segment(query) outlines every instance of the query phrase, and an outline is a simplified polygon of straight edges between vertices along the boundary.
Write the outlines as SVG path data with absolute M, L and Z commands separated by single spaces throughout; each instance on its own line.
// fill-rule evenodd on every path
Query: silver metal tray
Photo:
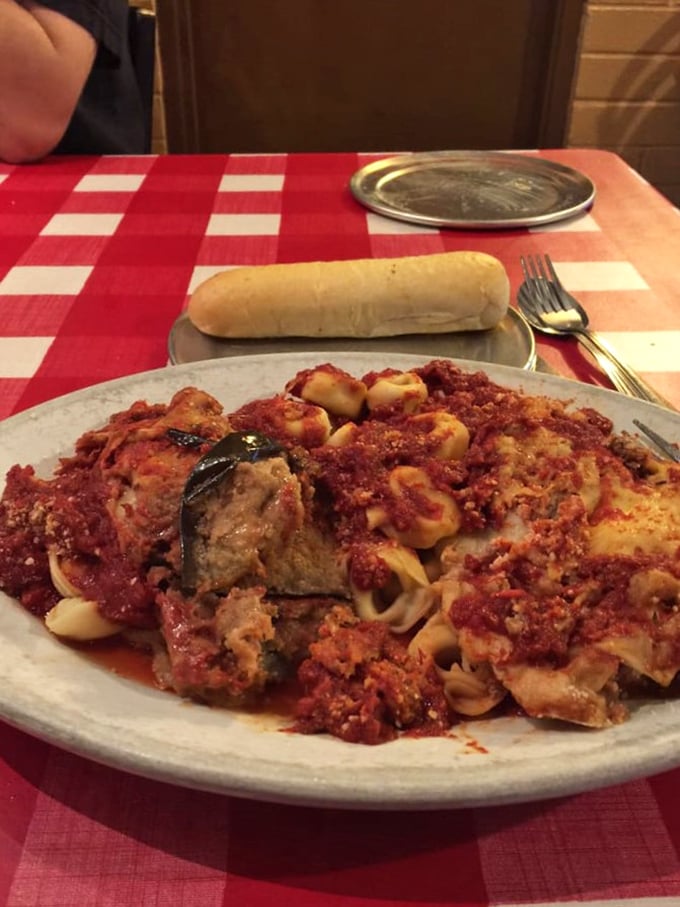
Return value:
M 185 313 L 178 317 L 171 329 L 168 340 L 168 353 L 171 364 L 176 365 L 212 359 L 255 354 L 291 352 L 393 352 L 470 360 L 533 369 L 536 365 L 536 349 L 534 335 L 528 324 L 516 310 L 510 308 L 504 319 L 494 329 L 443 334 L 423 334 L 361 339 L 351 338 L 294 338 L 227 340 L 206 335 L 195 328 Z
M 492 229 L 534 226 L 553 222 L 576 215 L 590 206 L 595 198 L 595 186 L 584 174 L 565 166 L 533 155 L 502 152 L 447 152 L 416 153 L 383 159 L 369 164 L 355 173 L 350 181 L 350 190 L 357 200 L 372 211 L 400 220 L 436 227 L 475 229 Z

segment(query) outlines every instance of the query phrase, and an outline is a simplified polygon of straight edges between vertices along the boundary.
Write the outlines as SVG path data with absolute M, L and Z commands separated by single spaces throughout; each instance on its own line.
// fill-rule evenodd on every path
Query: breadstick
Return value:
M 193 324 L 204 333 L 224 338 L 301 337 L 373 337 L 417 333 L 439 333 L 492 328 L 505 316 L 509 301 L 509 281 L 502 263 L 487 253 L 460 251 L 410 257 L 313 262 L 241 267 L 217 273 L 197 287 L 189 301 L 188 314 Z

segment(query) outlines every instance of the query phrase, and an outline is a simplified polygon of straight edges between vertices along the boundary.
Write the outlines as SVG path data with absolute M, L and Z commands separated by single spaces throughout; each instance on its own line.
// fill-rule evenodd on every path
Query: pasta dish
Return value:
M 445 735 L 459 720 L 493 716 L 511 711 L 598 729 L 627 720 L 631 696 L 669 694 L 680 663 L 680 466 L 659 459 L 629 435 L 613 433 L 611 422 L 596 411 L 502 387 L 481 372 L 467 373 L 446 360 L 436 360 L 407 372 L 390 369 L 355 377 L 328 363 L 297 373 L 278 394 L 225 413 L 217 398 L 188 386 L 166 403 L 138 402 L 82 436 L 50 477 L 39 476 L 30 464 L 11 467 L 0 504 L 0 587 L 61 638 L 87 644 L 110 636 L 149 653 L 158 686 L 199 702 L 235 708 L 265 701 L 277 688 L 290 691 L 289 729 L 299 733 L 328 733 L 350 742 L 375 744 L 403 735 Z

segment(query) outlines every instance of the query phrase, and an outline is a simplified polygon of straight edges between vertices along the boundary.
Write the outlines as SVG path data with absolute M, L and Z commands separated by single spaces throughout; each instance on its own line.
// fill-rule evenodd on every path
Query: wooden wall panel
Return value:
M 605 148 L 618 153 L 672 201 L 680 207 L 680 6 L 679 0 L 588 0 L 583 22 L 583 35 L 566 142 L 570 146 Z
M 466 148 L 518 148 L 562 145 L 584 0 L 468 0 L 419 0 L 418 4 L 390 0 L 163 0 L 158 6 L 169 151 L 244 152 L 374 150 Z

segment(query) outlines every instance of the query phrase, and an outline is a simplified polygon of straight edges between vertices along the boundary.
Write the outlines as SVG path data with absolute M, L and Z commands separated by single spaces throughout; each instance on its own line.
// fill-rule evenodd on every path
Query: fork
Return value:
M 574 335 L 593 356 L 618 390 L 624 393 L 670 408 L 670 404 L 647 384 L 638 374 L 621 360 L 611 346 L 588 327 L 589 321 L 587 313 L 574 297 L 563 286 L 547 253 L 542 260 L 540 256 L 520 257 L 524 280 L 518 291 L 518 304 L 521 312 L 531 325 L 542 332 L 557 335 Z
M 635 426 L 664 453 L 670 459 L 677 463 L 680 462 L 680 451 L 677 446 L 673 444 L 635 417 L 632 421 Z

